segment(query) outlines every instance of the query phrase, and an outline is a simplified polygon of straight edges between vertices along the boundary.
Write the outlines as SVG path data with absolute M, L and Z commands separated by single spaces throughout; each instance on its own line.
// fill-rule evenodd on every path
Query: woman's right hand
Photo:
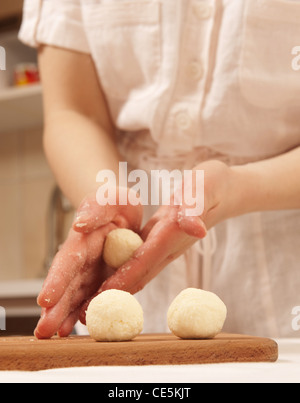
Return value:
M 62 337 L 69 335 L 78 319 L 83 306 L 95 295 L 103 283 L 114 272 L 105 265 L 102 259 L 102 252 L 106 235 L 115 228 L 128 228 L 139 233 L 142 220 L 143 209 L 141 204 L 134 206 L 129 203 L 125 205 L 112 205 L 100 206 L 97 201 L 95 195 L 90 195 L 85 198 L 78 209 L 75 220 L 66 240 L 55 257 L 38 299 L 38 303 L 42 308 L 42 314 L 35 331 L 36 338 L 50 338 L 57 333 Z M 128 198 L 129 189 L 119 188 L 116 192 L 126 192 Z

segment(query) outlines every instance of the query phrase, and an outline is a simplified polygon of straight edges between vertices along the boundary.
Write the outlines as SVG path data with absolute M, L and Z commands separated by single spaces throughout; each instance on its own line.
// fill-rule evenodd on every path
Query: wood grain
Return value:
M 211 340 L 183 340 L 169 334 L 149 334 L 140 336 L 130 342 L 96 342 L 89 337 L 83 336 L 71 336 L 67 338 L 53 338 L 49 340 L 38 340 L 33 337 L 12 337 L 0 338 L 0 370 L 34 371 L 58 368 L 99 366 L 162 365 L 200 364 L 211 363 L 240 362 L 275 362 L 278 358 L 278 347 L 275 341 L 268 339 L 240 335 L 222 334 Z

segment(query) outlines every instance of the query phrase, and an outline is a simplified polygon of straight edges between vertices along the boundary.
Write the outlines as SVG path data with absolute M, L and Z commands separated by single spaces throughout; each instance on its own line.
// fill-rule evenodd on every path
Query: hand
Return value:
M 204 211 L 201 217 L 190 217 L 185 214 L 187 206 L 183 205 L 179 206 L 172 205 L 159 208 L 156 214 L 151 218 L 142 231 L 142 237 L 145 242 L 138 250 L 131 260 L 126 263 L 114 274 L 105 281 L 101 287 L 100 291 L 117 288 L 127 291 L 133 294 L 139 291 L 165 267 L 183 253 L 199 239 L 205 237 L 206 231 L 221 221 L 234 214 L 235 194 L 235 185 L 234 172 L 226 165 L 218 161 L 211 161 L 198 165 L 195 169 L 205 170 L 204 207 Z
M 142 205 L 134 206 L 129 205 L 125 206 L 100 206 L 97 202 L 95 196 L 87 196 L 78 209 L 76 218 L 65 242 L 55 257 L 42 290 L 38 298 L 39 305 L 43 308 L 41 318 L 35 331 L 36 338 L 50 338 L 56 333 L 63 337 L 69 335 L 78 319 L 82 306 L 95 295 L 102 284 L 113 272 L 102 262 L 102 251 L 105 238 L 110 231 L 118 227 L 131 229 L 135 232 L 139 232 L 142 219 Z

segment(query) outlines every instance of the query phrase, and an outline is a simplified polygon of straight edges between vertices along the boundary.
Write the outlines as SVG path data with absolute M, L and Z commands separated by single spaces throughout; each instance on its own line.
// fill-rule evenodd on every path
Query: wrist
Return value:
M 235 193 L 233 208 L 231 212 L 231 217 L 238 216 L 254 212 L 263 210 L 262 202 L 260 201 L 264 200 L 264 205 L 266 202 L 266 198 L 268 198 L 268 190 L 263 184 L 262 178 L 257 169 L 253 169 L 253 164 L 245 164 L 247 165 L 236 166 L 232 166 L 230 169 L 232 173 L 232 187 L 231 192 Z
M 243 185 L 244 179 L 244 171 L 240 172 L 239 167 L 230 167 L 222 162 L 213 160 L 201 164 L 196 168 L 205 170 L 205 185 L 204 190 L 205 206 L 204 213 L 201 218 L 203 219 L 207 228 L 208 229 L 223 221 L 245 213 L 247 208 L 245 201 L 247 199 L 246 194 L 246 190 Z

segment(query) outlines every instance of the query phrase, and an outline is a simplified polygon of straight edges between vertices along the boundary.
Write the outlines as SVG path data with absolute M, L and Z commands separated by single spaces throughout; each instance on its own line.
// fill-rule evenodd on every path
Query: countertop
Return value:
M 300 339 L 292 339 L 282 339 L 276 340 L 279 346 L 279 358 L 276 363 L 226 364 L 199 365 L 165 366 L 109 367 L 72 368 L 34 372 L 12 372 L 0 371 L 0 383 L 111 383 L 174 383 L 263 383 L 300 383 Z

